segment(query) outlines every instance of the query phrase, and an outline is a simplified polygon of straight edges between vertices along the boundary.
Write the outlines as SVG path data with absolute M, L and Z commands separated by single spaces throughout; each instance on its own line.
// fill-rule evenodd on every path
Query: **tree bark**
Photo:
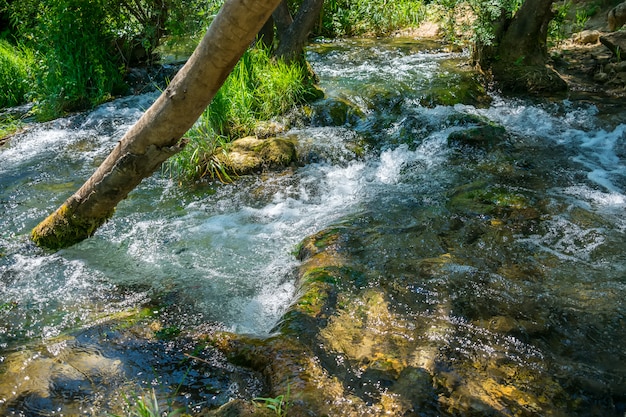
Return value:
M 293 23 L 293 19 L 288 7 L 287 0 L 282 0 L 274 11 L 272 16 L 274 20 L 279 37 L 286 33 L 286 32 L 289 27 Z
M 515 15 L 510 25 L 504 33 L 498 49 L 501 60 L 505 62 L 517 62 L 526 65 L 545 65 L 548 59 L 547 44 L 548 25 L 554 16 L 552 9 L 554 0 L 525 0 L 520 8 Z
M 526 0 L 510 21 L 503 18 L 495 25 L 496 33 L 495 45 L 487 47 L 478 45 L 475 51 L 475 58 L 477 58 L 481 68 L 490 72 L 502 91 L 514 93 L 542 93 L 563 91 L 567 89 L 567 85 L 555 70 L 547 66 L 548 60 L 547 42 L 548 26 L 554 15 L 552 8 L 554 0 Z
M 168 158 L 181 150 L 185 143 L 181 138 L 199 117 L 210 102 L 226 78 L 281 0 L 227 0 L 202 40 L 188 61 L 157 100 L 125 135 L 106 159 L 82 187 L 54 212 L 33 229 L 31 237 L 37 245 L 51 249 L 57 249 L 70 246 L 92 235 L 113 213 L 117 204 L 145 178 L 149 176 Z
M 308 39 L 309 35 L 319 18 L 322 8 L 324 0 L 303 0 L 298 12 L 291 23 L 285 26 L 290 19 L 286 17 L 285 12 L 289 14 L 286 3 L 281 4 L 274 15 L 274 18 L 277 23 L 279 43 L 275 53 L 276 56 L 287 62 L 292 62 L 302 58 L 303 49 Z

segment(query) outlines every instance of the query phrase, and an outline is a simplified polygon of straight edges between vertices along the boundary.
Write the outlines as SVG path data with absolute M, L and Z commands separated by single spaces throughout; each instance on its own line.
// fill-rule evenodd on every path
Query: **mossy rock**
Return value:
M 485 108 L 489 106 L 492 101 L 483 84 L 473 79 L 464 77 L 457 83 L 436 88 L 420 99 L 420 104 L 429 107 L 434 107 L 438 105 L 443 106 L 453 106 L 457 104 L 461 104 L 472 105 L 481 108 Z
M 492 66 L 492 73 L 500 88 L 503 92 L 508 93 L 542 94 L 551 93 L 558 93 L 567 91 L 568 85 L 555 70 L 546 66 L 533 66 L 517 65 L 514 63 L 507 64 L 503 63 L 499 63 Z
M 355 104 L 346 99 L 340 98 L 332 98 L 315 103 L 315 115 L 312 120 L 313 124 L 337 126 L 352 125 L 356 124 L 366 116 L 361 109 Z
M 250 136 L 233 141 L 230 146 L 227 153 L 218 152 L 214 155 L 229 175 L 243 175 L 261 172 L 268 170 L 279 170 L 287 167 L 297 161 L 297 156 L 295 144 L 293 140 L 278 138 L 261 139 Z
M 487 124 L 465 130 L 456 131 L 451 133 L 448 137 L 448 142 L 449 146 L 465 146 L 473 148 L 477 148 L 487 150 L 491 150 L 507 139 L 507 133 L 505 128 L 501 126 L 492 124 Z
M 489 185 L 483 182 L 479 181 L 456 188 L 449 201 L 448 206 L 452 211 L 459 211 L 465 213 L 473 213 L 479 215 L 489 215 L 499 213 L 517 211 L 527 209 L 530 205 L 528 198 L 521 194 L 505 187 L 500 187 Z
M 41 247 L 49 249 L 56 250 L 68 247 L 80 242 L 94 234 L 98 227 L 105 223 L 113 214 L 115 210 L 114 208 L 99 218 L 94 218 L 82 217 L 75 214 L 75 209 L 65 203 L 36 226 L 31 232 L 31 238 L 35 244 Z

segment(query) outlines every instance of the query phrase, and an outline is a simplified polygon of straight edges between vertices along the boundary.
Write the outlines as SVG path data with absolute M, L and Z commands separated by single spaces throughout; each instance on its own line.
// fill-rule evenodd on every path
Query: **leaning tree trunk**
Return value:
M 90 236 L 112 215 L 117 204 L 145 178 L 149 176 L 168 158 L 182 149 L 184 141 L 180 139 L 195 122 L 210 102 L 228 75 L 280 1 L 276 0 L 227 0 L 193 54 L 157 100 L 125 135 L 111 153 L 82 187 L 54 212 L 33 229 L 31 236 L 36 245 L 52 249 L 67 247 Z

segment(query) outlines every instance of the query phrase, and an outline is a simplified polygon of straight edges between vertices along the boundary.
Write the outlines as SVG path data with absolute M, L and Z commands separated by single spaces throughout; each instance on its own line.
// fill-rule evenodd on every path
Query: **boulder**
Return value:
M 483 125 L 465 130 L 456 131 L 451 133 L 448 137 L 448 146 L 465 146 L 473 148 L 477 148 L 487 150 L 493 149 L 507 138 L 507 133 L 505 128 L 499 125 L 487 124 L 483 124 Z
M 626 2 L 623 2 L 611 10 L 608 14 L 607 18 L 609 31 L 614 31 L 618 29 L 626 23 Z
M 596 30 L 585 30 L 574 35 L 574 40 L 576 43 L 584 45 L 589 44 L 594 44 L 598 42 L 600 36 L 600 32 Z
M 275 138 L 261 139 L 251 136 L 235 140 L 231 145 L 226 154 L 217 152 L 215 156 L 221 161 L 228 174 L 243 175 L 263 171 L 269 169 L 280 169 L 288 166 L 297 160 L 295 145 L 293 141 L 280 138 Z
M 621 57 L 622 53 L 626 56 L 626 31 L 619 31 L 617 32 L 609 33 L 599 37 L 600 42 L 604 45 L 615 55 Z

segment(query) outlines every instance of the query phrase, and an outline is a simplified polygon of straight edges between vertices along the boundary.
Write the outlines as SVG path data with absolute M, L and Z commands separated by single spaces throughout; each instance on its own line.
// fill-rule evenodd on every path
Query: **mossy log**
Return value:
M 86 183 L 58 209 L 32 230 L 31 237 L 37 245 L 51 249 L 68 247 L 92 235 L 113 213 L 117 204 L 145 178 L 151 175 L 170 156 L 181 150 L 186 141 L 180 139 L 204 111 L 237 62 L 278 4 L 280 0 L 228 0 L 223 6 L 194 53 L 157 100 L 125 135 L 111 153 Z

